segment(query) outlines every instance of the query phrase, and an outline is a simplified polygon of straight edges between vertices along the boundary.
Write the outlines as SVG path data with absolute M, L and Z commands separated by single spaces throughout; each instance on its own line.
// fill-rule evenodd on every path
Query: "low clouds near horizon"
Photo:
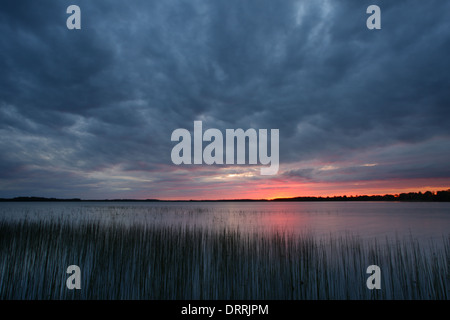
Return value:
M 0 5 L 0 197 L 31 196 L 95 198 L 148 198 L 177 199 L 226 198 L 331 194 L 382 193 L 410 189 L 437 189 L 450 187 L 450 74 L 450 19 L 450 3 L 446 1 L 295 1 L 255 0 L 55 1 L 6 1 Z M 194 120 L 202 120 L 205 128 L 280 129 L 280 170 L 276 176 L 259 176 L 259 166 L 175 166 L 171 161 L 171 132 L 178 128 L 193 129 Z M 381 6 L 382 30 L 368 30 L 366 9 L 371 3 Z M 66 9 L 71 3 L 81 7 L 81 30 L 68 30 Z

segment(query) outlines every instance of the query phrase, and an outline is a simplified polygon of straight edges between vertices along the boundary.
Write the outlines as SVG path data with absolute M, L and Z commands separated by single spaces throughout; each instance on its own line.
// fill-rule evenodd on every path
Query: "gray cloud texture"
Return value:
M 143 197 L 151 198 L 189 194 L 194 198 L 196 188 L 209 188 L 213 183 L 207 178 L 218 174 L 219 167 L 174 166 L 170 161 L 171 132 L 177 128 L 192 129 L 194 120 L 203 120 L 204 127 L 220 128 L 280 128 L 280 171 L 277 177 L 242 178 L 238 183 L 276 179 L 287 181 L 332 182 L 424 178 L 450 179 L 450 74 L 450 26 L 448 1 L 300 1 L 251 0 L 69 1 L 3 1 L 0 5 L 0 197 L 27 195 L 92 198 Z M 372 4 L 380 5 L 382 13 L 382 29 L 373 31 L 366 29 L 366 8 Z M 66 8 L 73 3 L 81 7 L 82 30 L 66 29 Z M 216 188 L 233 187 L 224 182 Z

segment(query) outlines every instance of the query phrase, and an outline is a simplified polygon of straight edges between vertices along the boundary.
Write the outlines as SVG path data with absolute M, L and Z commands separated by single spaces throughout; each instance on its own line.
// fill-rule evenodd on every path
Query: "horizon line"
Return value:
M 393 194 L 358 195 L 322 196 L 301 196 L 263 199 L 256 199 L 241 198 L 231 199 L 154 199 L 150 198 L 144 199 L 122 198 L 110 199 L 92 199 L 70 198 L 39 197 L 35 196 L 19 196 L 11 198 L 0 198 L 0 202 L 29 201 L 87 201 L 98 202 L 102 201 L 119 202 L 133 201 L 140 202 L 148 201 L 146 202 L 210 202 L 257 201 L 318 201 L 339 199 L 339 201 L 348 200 L 364 200 L 368 201 L 373 200 L 395 200 L 400 201 L 409 200 L 411 201 L 420 199 L 415 198 L 405 199 L 405 196 L 412 196 L 421 197 L 420 200 L 427 201 L 438 200 L 436 199 L 432 199 L 437 197 L 439 193 L 442 193 L 444 201 L 450 201 L 450 189 L 445 190 L 419 192 L 412 192 Z M 430 199 L 424 199 L 424 197 L 431 197 Z

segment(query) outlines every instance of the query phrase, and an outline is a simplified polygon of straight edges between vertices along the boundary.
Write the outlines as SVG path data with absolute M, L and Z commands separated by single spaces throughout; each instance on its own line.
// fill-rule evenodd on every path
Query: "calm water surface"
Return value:
M 337 236 L 351 234 L 364 238 L 374 238 L 378 239 L 412 237 L 422 242 L 439 241 L 450 236 L 450 203 L 414 202 L 38 202 L 28 203 L 12 202 L 10 203 L 0 203 L 0 220 L 15 221 L 55 220 L 75 223 L 93 221 L 107 224 L 112 223 L 151 225 L 168 225 L 206 228 L 211 229 L 235 229 L 241 232 L 258 233 L 287 232 L 287 233 L 312 234 L 316 236 Z

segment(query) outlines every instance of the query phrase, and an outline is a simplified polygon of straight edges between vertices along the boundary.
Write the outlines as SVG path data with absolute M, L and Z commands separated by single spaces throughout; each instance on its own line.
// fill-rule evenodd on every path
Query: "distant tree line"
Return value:
M 393 195 L 392 194 L 380 195 L 372 195 L 340 196 L 324 197 L 320 196 L 318 197 L 310 196 L 286 198 L 278 198 L 271 200 L 263 200 L 265 199 L 257 200 L 245 199 L 223 200 L 204 200 L 204 201 L 210 202 L 219 201 L 416 201 L 450 202 L 450 189 L 446 190 L 434 192 L 428 191 L 423 193 L 419 192 L 402 193 Z M 147 201 L 145 202 L 160 201 L 175 202 L 180 200 L 168 200 L 148 199 L 144 200 L 128 199 L 98 200 L 84 200 L 77 198 L 67 199 L 63 199 L 39 197 L 17 197 L 8 199 L 0 198 L 0 202 L 11 201 L 23 202 L 26 201 L 57 201 L 61 202 L 66 201 L 115 201 L 119 202 L 124 201 Z M 199 202 L 203 200 L 194 200 L 189 201 Z
M 148 202 L 153 201 L 160 201 L 156 199 L 137 200 L 135 199 L 117 199 L 109 200 L 111 199 L 87 200 L 83 200 L 79 198 L 62 199 L 56 198 L 34 197 L 16 197 L 14 198 L 10 198 L 6 199 L 4 198 L 0 198 L 0 202 L 55 202 L 72 202 L 76 201 L 93 202 L 100 202 L 109 201 L 118 202 L 139 201 L 144 201 Z
M 427 191 L 423 193 L 421 192 L 415 192 L 395 194 L 377 195 L 367 196 L 369 195 L 346 196 L 320 197 L 305 197 L 283 198 L 278 198 L 271 201 L 433 201 L 437 202 L 450 201 L 450 189 L 448 190 L 439 191 L 435 192 Z
M 17 197 L 13 198 L 4 199 L 6 198 L 0 198 L 0 201 L 13 201 L 22 202 L 31 201 L 35 202 L 42 201 L 55 201 L 59 202 L 66 201 L 80 201 L 82 200 L 78 198 L 66 199 L 50 198 L 40 197 Z

